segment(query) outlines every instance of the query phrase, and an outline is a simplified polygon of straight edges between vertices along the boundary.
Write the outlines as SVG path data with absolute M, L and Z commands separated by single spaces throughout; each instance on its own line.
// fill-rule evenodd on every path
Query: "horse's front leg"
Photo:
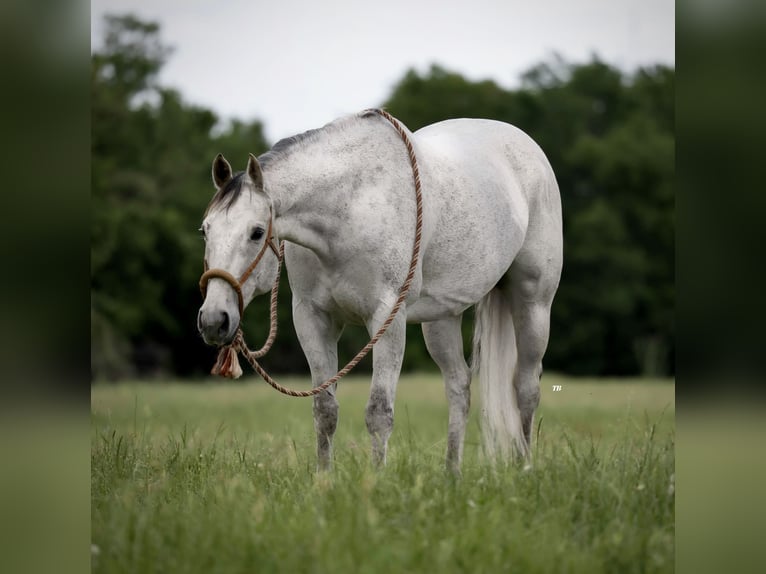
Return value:
M 401 368 L 404 351 L 406 334 L 406 322 L 402 309 L 373 349 L 373 374 L 370 395 L 366 410 L 366 424 L 372 440 L 372 461 L 377 466 L 384 466 L 386 461 L 387 443 L 393 428 L 395 394 Z M 382 317 L 378 317 L 366 325 L 371 335 L 375 333 L 390 312 L 388 308 Z
M 317 309 L 312 304 L 293 298 L 293 319 L 299 341 L 309 364 L 314 388 L 336 374 L 338 367 L 337 342 L 343 326 L 326 313 Z M 332 442 L 337 426 L 339 405 L 336 399 L 336 384 L 314 397 L 313 407 L 314 423 L 317 440 L 317 470 L 329 470 L 332 466 Z
M 459 475 L 463 452 L 464 438 L 470 403 L 471 372 L 464 358 L 461 330 L 462 314 L 433 322 L 423 323 L 422 328 L 427 349 L 442 372 L 449 408 L 448 434 L 446 456 L 447 469 Z

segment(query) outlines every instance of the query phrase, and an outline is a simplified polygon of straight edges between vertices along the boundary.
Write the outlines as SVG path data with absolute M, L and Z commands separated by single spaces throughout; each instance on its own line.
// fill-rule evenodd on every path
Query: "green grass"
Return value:
M 379 472 L 370 468 L 364 408 L 369 388 L 365 378 L 349 378 L 340 384 L 341 418 L 335 444 L 335 470 L 329 475 L 315 473 L 311 400 L 284 397 L 256 381 L 195 384 L 130 384 L 92 388 L 92 571 L 97 572 L 261 573 L 340 572 L 673 572 L 674 562 L 674 495 L 670 487 L 674 470 L 674 385 L 667 381 L 595 381 L 545 375 L 542 384 L 543 397 L 536 424 L 535 467 L 527 473 L 514 467 L 491 469 L 481 458 L 476 400 L 467 433 L 462 480 L 455 480 L 443 471 L 446 430 L 446 401 L 440 379 L 430 376 L 403 376 L 397 395 L 395 430 L 389 445 L 389 465 Z M 306 388 L 305 380 L 287 379 L 288 384 Z

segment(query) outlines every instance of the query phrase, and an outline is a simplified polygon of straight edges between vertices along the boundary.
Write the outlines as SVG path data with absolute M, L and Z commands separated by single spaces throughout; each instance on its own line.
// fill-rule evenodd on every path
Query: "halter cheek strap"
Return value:
M 240 320 L 243 314 L 244 308 L 244 300 L 242 290 L 243 286 L 265 254 L 267 248 L 270 248 L 279 259 L 280 253 L 273 240 L 273 219 L 270 215 L 267 237 L 261 249 L 253 261 L 243 273 L 238 281 L 232 274 L 225 270 L 217 268 L 209 269 L 206 260 L 204 262 L 204 272 L 201 277 L 199 283 L 200 290 L 203 298 L 206 296 L 207 286 L 210 279 L 217 278 L 224 280 L 233 288 L 237 295 Z

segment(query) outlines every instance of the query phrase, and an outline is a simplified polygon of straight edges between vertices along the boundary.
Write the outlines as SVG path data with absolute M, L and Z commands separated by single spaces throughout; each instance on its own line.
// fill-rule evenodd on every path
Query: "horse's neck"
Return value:
M 350 192 L 351 178 L 346 176 L 346 170 L 339 170 L 337 166 L 330 168 L 321 153 L 313 161 L 305 154 L 297 152 L 265 170 L 264 175 L 268 193 L 273 203 L 275 229 L 280 240 L 286 240 L 304 246 L 318 253 L 324 252 L 327 248 L 328 231 L 338 226 L 340 214 L 330 206 L 338 202 L 339 194 Z
M 273 202 L 275 227 L 279 238 L 307 247 L 321 256 L 329 250 L 329 242 L 348 225 L 350 198 L 354 197 L 354 190 L 364 185 L 369 185 L 376 176 L 375 166 L 371 162 L 380 163 L 382 154 L 376 148 L 386 144 L 386 138 L 375 138 L 375 124 L 348 128 L 328 134 L 311 142 L 306 142 L 283 156 L 268 162 L 264 167 L 264 179 L 268 193 Z

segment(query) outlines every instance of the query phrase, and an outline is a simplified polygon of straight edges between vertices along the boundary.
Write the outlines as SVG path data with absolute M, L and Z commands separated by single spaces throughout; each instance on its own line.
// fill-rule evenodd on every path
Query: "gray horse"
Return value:
M 552 169 L 540 147 L 522 131 L 506 123 L 491 120 L 459 119 L 435 123 L 410 135 L 420 167 L 423 201 L 423 224 L 420 262 L 405 305 L 373 350 L 373 374 L 366 416 L 374 463 L 385 464 L 388 440 L 393 428 L 395 394 L 405 347 L 405 323 L 421 323 L 427 349 L 443 374 L 449 408 L 446 466 L 459 472 L 470 399 L 471 370 L 465 362 L 460 328 L 463 311 L 476 304 L 473 365 L 479 376 L 482 401 L 482 430 L 485 452 L 493 459 L 508 459 L 514 451 L 529 462 L 533 417 L 540 398 L 539 381 L 549 334 L 550 310 L 562 269 L 562 222 L 559 189 Z M 362 324 L 373 335 L 391 310 L 408 270 L 415 231 L 416 210 L 413 178 L 407 149 L 391 124 L 376 113 L 368 111 L 282 141 L 257 159 L 251 155 L 245 172 L 235 173 L 220 154 L 211 168 L 216 191 L 201 225 L 206 239 L 206 263 L 239 277 L 262 247 L 271 223 L 275 237 L 286 241 L 285 259 L 292 295 L 295 327 L 316 387 L 338 370 L 337 342 L 345 324 Z M 197 327 L 207 344 L 222 345 L 232 341 L 240 320 L 237 294 L 225 280 L 210 279 Z M 319 469 L 330 468 L 332 442 L 339 418 L 335 387 L 313 398 Z M 241 289 L 245 305 L 256 295 L 269 291 L 277 271 L 277 256 L 269 250 Z

